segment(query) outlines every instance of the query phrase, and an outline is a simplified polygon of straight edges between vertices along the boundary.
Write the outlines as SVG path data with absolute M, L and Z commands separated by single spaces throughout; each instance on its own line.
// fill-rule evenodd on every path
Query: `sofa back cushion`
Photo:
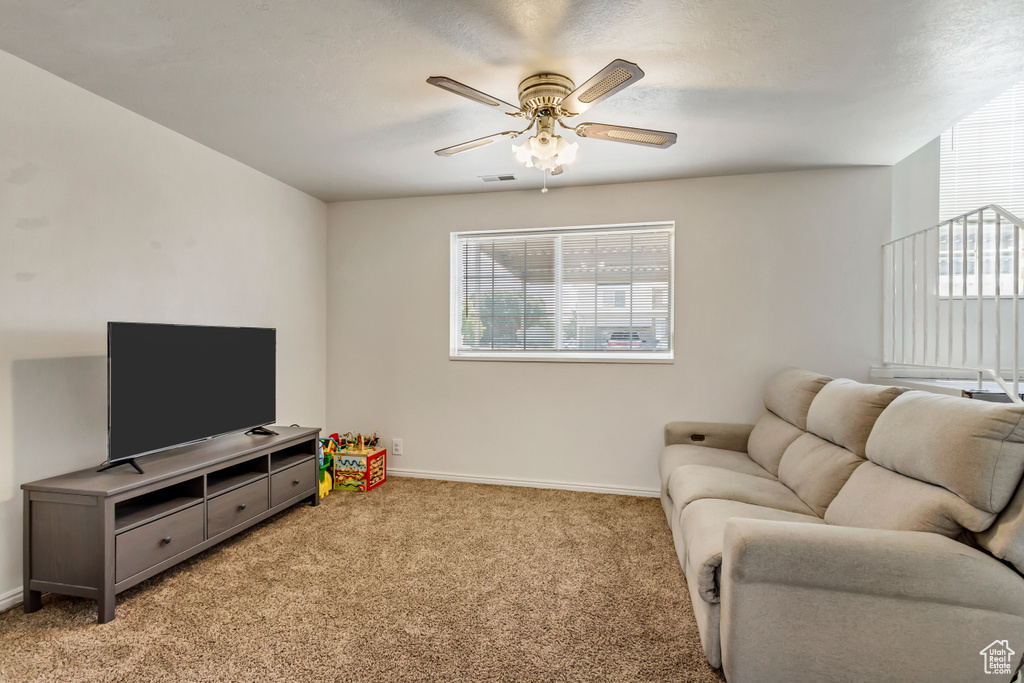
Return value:
M 1009 502 L 1024 475 L 1024 407 L 973 400 L 910 390 L 895 399 L 880 415 L 867 441 L 866 454 L 872 465 L 859 468 L 839 492 L 824 518 L 830 523 L 877 528 L 933 531 L 956 538 L 964 528 L 974 532 L 985 531 Z
M 772 381 L 765 395 L 765 407 L 779 417 L 802 430 L 806 430 L 806 420 L 809 407 L 817 394 L 832 379 L 809 371 L 793 368 L 789 368 L 779 373 Z
M 789 368 L 781 372 L 773 378 L 766 392 L 764 401 L 767 411 L 758 421 L 749 437 L 747 451 L 752 460 L 774 475 L 778 474 L 779 463 L 786 448 L 805 432 L 808 410 L 817 393 L 831 380 L 826 376 L 804 370 Z
M 960 398 L 912 390 L 897 398 L 878 419 L 867 443 L 867 457 L 873 462 L 892 471 L 946 488 L 976 507 L 991 512 L 998 512 L 1006 506 L 1024 472 L 1024 407 Z
M 778 468 L 777 476 L 820 516 L 824 516 L 826 510 L 856 468 L 864 462 L 865 446 L 872 428 L 880 414 L 896 397 L 905 392 L 905 388 L 864 384 L 848 379 L 836 379 L 829 382 L 815 395 L 808 409 L 806 421 L 807 433 L 794 440 L 786 449 Z
M 834 499 L 824 515 L 825 521 L 831 524 L 882 529 L 934 532 L 952 538 L 958 537 L 965 528 L 986 528 L 996 515 L 975 508 L 955 494 L 944 488 L 901 475 L 870 462 L 866 462 L 853 473 Z
M 766 410 L 755 424 L 748 440 L 747 449 L 749 457 L 773 475 L 778 476 L 779 463 L 786 449 L 798 438 L 807 432 L 780 418 L 775 413 Z
M 908 390 L 901 387 L 864 384 L 848 379 L 834 379 L 822 388 L 811 403 L 807 415 L 807 431 L 847 449 L 864 459 L 869 434 L 883 410 L 897 397 Z
M 780 481 L 793 491 L 820 517 L 824 517 L 827 509 L 837 494 L 853 473 L 865 460 L 848 450 L 810 433 L 805 433 L 787 448 L 779 466 L 778 476 Z

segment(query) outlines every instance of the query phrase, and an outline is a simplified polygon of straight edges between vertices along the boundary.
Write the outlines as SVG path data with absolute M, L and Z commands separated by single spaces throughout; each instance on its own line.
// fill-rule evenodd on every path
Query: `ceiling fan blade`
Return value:
M 645 74 L 636 64 L 620 59 L 616 59 L 576 89 L 560 102 L 559 106 L 572 113 L 579 114 L 642 78 Z
M 440 88 L 482 104 L 496 108 L 506 114 L 520 115 L 520 108 L 446 77 L 429 77 L 426 82 Z
M 588 122 L 579 124 L 574 130 L 581 137 L 607 140 L 653 147 L 667 148 L 675 143 L 677 139 L 677 133 Z
M 517 131 L 508 131 L 499 133 L 465 142 L 434 151 L 436 155 L 447 157 L 466 151 L 488 145 L 501 137 L 515 133 Z

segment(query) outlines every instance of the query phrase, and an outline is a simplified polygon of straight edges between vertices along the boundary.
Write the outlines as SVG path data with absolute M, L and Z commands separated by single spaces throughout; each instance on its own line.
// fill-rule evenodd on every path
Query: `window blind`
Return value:
M 997 204 L 1019 217 L 1024 217 L 1024 81 L 962 120 L 941 136 L 940 165 L 940 220 L 946 220 L 988 204 Z
M 480 233 L 453 233 L 452 354 L 456 356 L 517 355 L 554 357 L 636 355 L 671 357 L 673 223 Z

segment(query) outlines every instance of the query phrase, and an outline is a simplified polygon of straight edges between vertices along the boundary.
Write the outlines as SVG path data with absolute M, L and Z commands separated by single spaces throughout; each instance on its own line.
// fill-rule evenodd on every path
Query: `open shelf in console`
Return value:
M 244 485 L 268 476 L 266 456 L 260 456 L 207 474 L 207 497 L 211 498 L 235 489 Z
M 274 472 L 285 469 L 293 465 L 313 457 L 317 455 L 317 441 L 314 439 L 296 444 L 275 452 L 271 453 L 271 471 Z
M 115 533 L 121 533 L 203 502 L 203 485 L 201 476 L 177 484 L 118 502 L 115 506 L 114 519 Z

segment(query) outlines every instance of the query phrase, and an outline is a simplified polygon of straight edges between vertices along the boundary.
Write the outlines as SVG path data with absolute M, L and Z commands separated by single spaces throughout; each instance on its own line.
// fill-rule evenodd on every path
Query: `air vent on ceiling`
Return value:
M 491 175 L 479 176 L 485 182 L 493 182 L 514 181 L 517 179 L 515 175 L 509 174 L 505 174 L 501 175 Z

